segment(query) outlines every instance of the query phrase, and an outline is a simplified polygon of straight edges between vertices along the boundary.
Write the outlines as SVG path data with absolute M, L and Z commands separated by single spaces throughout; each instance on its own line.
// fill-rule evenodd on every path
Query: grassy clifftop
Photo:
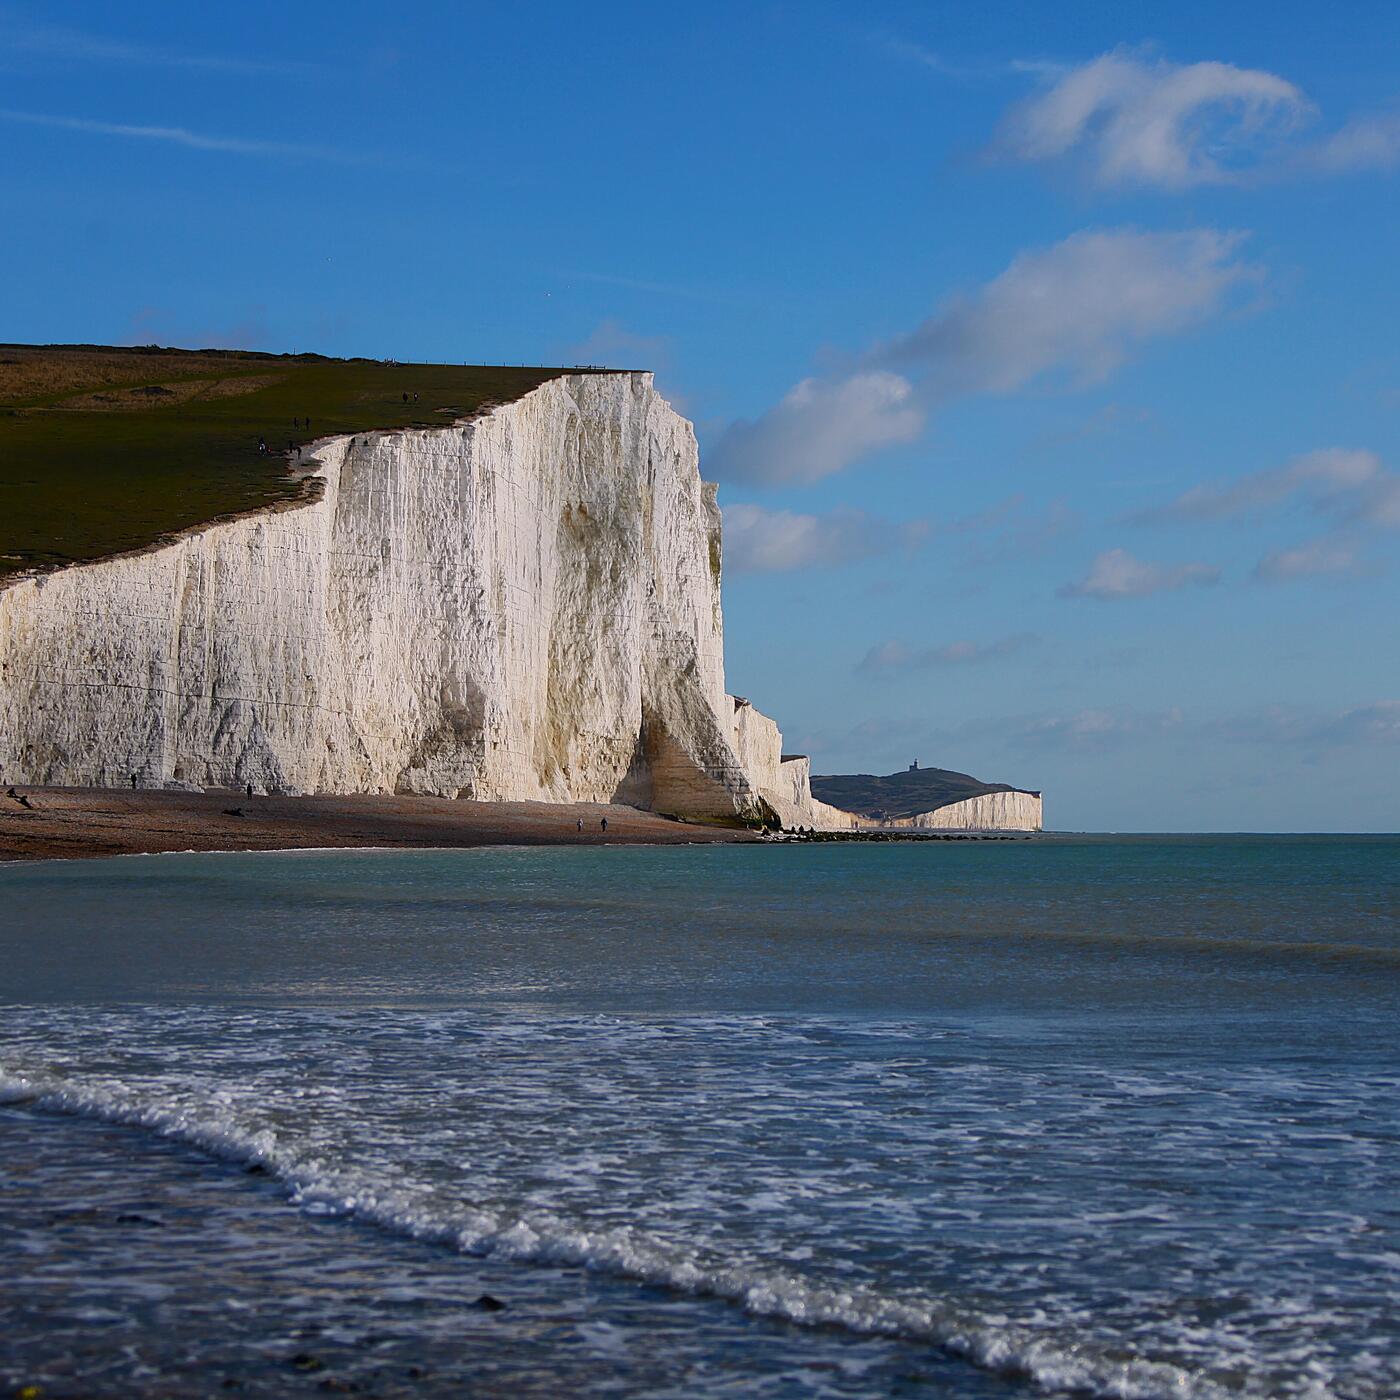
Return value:
M 491 404 L 512 401 L 568 369 L 409 364 L 230 351 L 103 347 L 0 345 L 0 579 L 21 572 L 88 561 L 151 545 L 170 535 L 218 518 L 299 498 L 302 486 L 288 473 L 287 449 L 326 435 L 415 426 L 442 426 Z M 266 439 L 268 455 L 259 453 L 259 438 Z

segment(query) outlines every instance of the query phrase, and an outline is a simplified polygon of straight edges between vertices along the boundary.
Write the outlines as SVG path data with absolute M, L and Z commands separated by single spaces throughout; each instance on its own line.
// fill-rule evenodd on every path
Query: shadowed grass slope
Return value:
M 105 347 L 0 345 L 0 577 L 89 561 L 150 546 L 181 531 L 230 515 L 300 499 L 305 487 L 289 470 L 288 449 L 327 435 L 418 426 L 440 427 L 492 405 L 511 401 L 570 369 L 387 363 L 232 351 Z
M 999 783 L 984 783 L 964 773 L 934 768 L 918 768 L 885 776 L 861 775 L 812 775 L 811 782 L 812 794 L 821 801 L 878 820 L 889 820 L 910 817 L 971 798 L 999 792 L 1024 791 Z

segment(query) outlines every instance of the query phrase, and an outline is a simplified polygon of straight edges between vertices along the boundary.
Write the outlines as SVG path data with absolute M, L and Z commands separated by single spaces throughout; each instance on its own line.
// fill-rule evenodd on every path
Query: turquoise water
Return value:
M 1030 842 L 179 856 L 0 870 L 0 1093 L 3 1160 L 25 1162 L 24 1199 L 53 1204 L 0 1289 L 1 1377 L 50 1376 L 97 1393 L 152 1395 L 183 1366 L 217 1365 L 247 1393 L 286 1394 L 298 1336 L 329 1374 L 374 1393 L 463 1393 L 476 1384 L 528 1392 L 1193 1396 L 1390 1396 L 1400 1389 L 1400 839 L 1330 838 L 1065 838 Z M 106 1252 L 105 1291 L 131 1280 L 125 1304 L 85 1297 L 70 1263 Z M 160 1229 L 93 1227 L 146 1209 Z M 406 1318 L 387 1303 L 408 1288 L 431 1299 Z M 469 1304 L 483 1290 L 512 1303 L 489 1319 Z M 358 1282 L 333 1302 L 323 1277 L 338 1267 Z M 60 1335 L 35 1316 L 36 1296 L 69 1321 Z M 262 1276 L 250 1282 L 249 1240 L 267 1239 Z M 179 1295 L 150 1301 L 179 1267 Z

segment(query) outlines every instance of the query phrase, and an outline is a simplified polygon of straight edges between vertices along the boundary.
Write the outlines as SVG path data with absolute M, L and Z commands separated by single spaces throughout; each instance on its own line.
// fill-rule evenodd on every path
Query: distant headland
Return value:
M 885 776 L 859 775 L 812 775 L 811 784 L 814 795 L 823 801 L 856 814 L 869 824 L 899 828 L 946 829 L 1040 830 L 1042 825 L 1042 793 L 998 783 L 986 783 L 958 771 L 922 767 L 915 761 L 908 769 Z

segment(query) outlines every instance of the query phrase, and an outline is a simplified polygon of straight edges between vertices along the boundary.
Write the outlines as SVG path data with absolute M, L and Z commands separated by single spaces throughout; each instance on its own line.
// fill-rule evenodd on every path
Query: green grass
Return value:
M 301 495 L 301 485 L 287 473 L 286 448 L 329 434 L 447 424 L 490 403 L 510 402 L 566 369 L 407 364 L 219 351 L 182 351 L 81 346 L 45 347 L 0 345 L 0 577 L 87 561 L 146 547 L 184 529 Z M 270 455 L 259 455 L 259 436 L 266 438 Z M 310 430 L 292 426 L 310 417 Z

